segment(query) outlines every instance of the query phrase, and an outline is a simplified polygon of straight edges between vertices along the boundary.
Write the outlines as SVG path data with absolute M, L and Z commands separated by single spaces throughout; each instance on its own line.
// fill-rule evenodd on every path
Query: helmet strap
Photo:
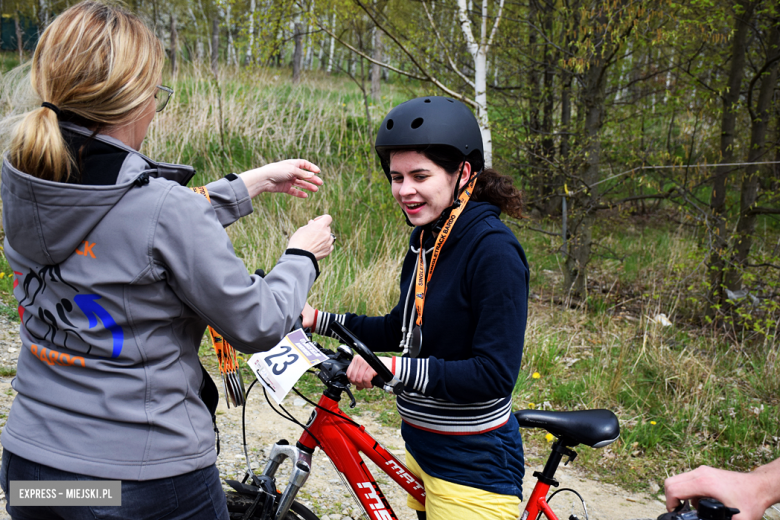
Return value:
M 466 159 L 464 156 L 464 160 L 462 163 L 457 177 L 458 179 L 455 184 L 453 196 L 453 203 L 441 213 L 441 215 L 436 219 L 432 225 L 432 231 L 437 234 L 439 233 L 453 210 L 460 206 L 460 202 L 459 198 L 463 189 L 465 189 L 474 177 L 478 177 L 483 171 L 483 169 L 469 177 L 469 178 L 462 188 L 459 187 L 461 175 L 465 166 Z

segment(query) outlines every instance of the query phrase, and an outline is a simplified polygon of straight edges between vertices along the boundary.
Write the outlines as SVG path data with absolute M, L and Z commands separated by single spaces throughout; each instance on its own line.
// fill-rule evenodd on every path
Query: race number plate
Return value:
M 248 364 L 258 379 L 269 392 L 275 401 L 280 404 L 284 398 L 294 385 L 308 369 L 327 359 L 306 336 L 301 328 L 288 334 L 282 341 L 269 351 L 255 354 L 249 360 Z

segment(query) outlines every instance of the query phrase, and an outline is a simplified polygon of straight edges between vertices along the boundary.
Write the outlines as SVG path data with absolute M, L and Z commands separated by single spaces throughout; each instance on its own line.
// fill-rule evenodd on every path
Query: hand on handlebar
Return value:
M 347 376 L 351 383 L 355 385 L 357 390 L 369 389 L 373 387 L 371 380 L 377 376 L 377 372 L 373 370 L 363 358 L 356 354 L 347 370 Z M 380 357 L 378 359 L 392 372 L 392 358 Z
M 763 486 L 758 472 L 748 473 L 741 473 L 723 470 L 705 466 L 701 466 L 695 470 L 677 475 L 667 479 L 664 484 L 667 509 L 670 511 L 685 499 L 692 499 L 695 506 L 698 502 L 697 498 L 710 497 L 717 499 L 727 506 L 736 508 L 740 510 L 740 514 L 734 516 L 732 520 L 760 520 L 766 509 L 771 503 L 764 503 L 767 493 Z

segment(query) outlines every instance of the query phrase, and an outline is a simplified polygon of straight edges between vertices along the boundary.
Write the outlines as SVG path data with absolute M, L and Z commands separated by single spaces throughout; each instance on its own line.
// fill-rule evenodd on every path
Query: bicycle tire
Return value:
M 255 499 L 232 491 L 227 491 L 226 496 L 229 515 L 231 520 L 243 518 L 243 515 L 252 504 Z M 320 520 L 319 517 L 306 507 L 295 500 L 285 518 L 285 520 Z

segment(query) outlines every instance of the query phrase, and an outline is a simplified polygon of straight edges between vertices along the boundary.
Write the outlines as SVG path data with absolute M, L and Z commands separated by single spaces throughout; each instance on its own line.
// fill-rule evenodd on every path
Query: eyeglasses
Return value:
M 172 88 L 161 85 L 156 86 L 158 90 L 155 94 L 156 104 L 156 112 L 161 112 L 166 106 L 172 96 L 174 92 Z

